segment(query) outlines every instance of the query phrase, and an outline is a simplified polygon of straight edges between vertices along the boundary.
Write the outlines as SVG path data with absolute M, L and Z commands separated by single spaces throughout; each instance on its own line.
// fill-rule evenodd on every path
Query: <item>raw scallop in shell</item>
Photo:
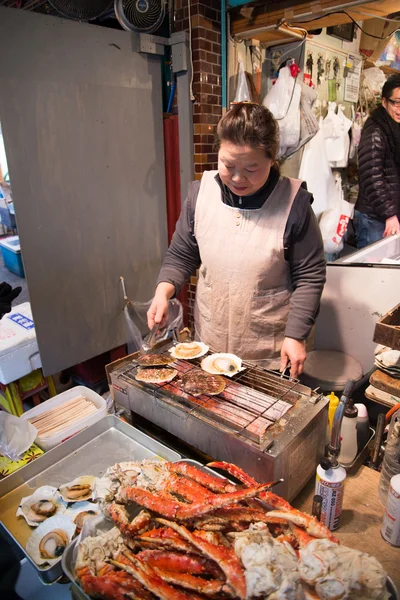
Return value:
M 176 359 L 185 359 L 189 360 L 197 358 L 202 356 L 208 352 L 209 348 L 205 343 L 193 341 L 195 342 L 189 342 L 179 343 L 169 349 L 171 356 Z
M 73 502 L 78 502 L 88 500 L 92 497 L 94 487 L 96 479 L 96 477 L 92 476 L 81 476 L 66 484 L 61 485 L 59 488 L 60 493 L 64 501 L 68 503 Z
M 67 508 L 64 514 L 69 519 L 75 524 L 77 533 L 79 533 L 81 530 L 85 521 L 97 515 L 101 514 L 101 508 L 96 504 L 84 501 L 85 502 L 76 502 L 71 506 Z
M 66 506 L 61 497 L 58 491 L 55 487 L 45 485 L 37 489 L 31 496 L 23 498 L 21 501 L 16 514 L 18 516 L 23 516 L 27 522 L 32 527 L 36 527 L 41 523 L 53 516 L 64 513 Z
M 58 561 L 74 535 L 76 527 L 74 523 L 64 515 L 58 515 L 49 518 L 38 526 L 29 538 L 26 545 L 26 551 L 35 563 L 40 566 L 45 564 L 52 565 Z
M 208 356 L 203 359 L 201 363 L 201 368 L 205 371 L 211 374 L 225 375 L 231 377 L 244 370 L 242 366 L 242 360 L 234 354 L 222 353 L 217 353 Z

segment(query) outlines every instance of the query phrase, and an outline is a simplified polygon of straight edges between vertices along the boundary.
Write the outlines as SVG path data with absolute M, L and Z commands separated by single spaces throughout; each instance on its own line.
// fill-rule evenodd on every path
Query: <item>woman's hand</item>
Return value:
M 400 224 L 397 216 L 396 215 L 392 217 L 387 219 L 386 220 L 385 225 L 385 229 L 383 234 L 383 238 L 388 236 L 393 235 L 400 233 Z
M 289 360 L 291 365 L 290 374 L 292 378 L 297 378 L 303 371 L 303 366 L 306 359 L 305 341 L 300 341 L 289 337 L 285 337 L 281 351 L 281 366 L 280 371 L 282 372 L 287 367 Z
M 155 294 L 147 314 L 147 320 L 149 329 L 152 329 L 155 323 L 160 324 L 160 327 L 163 327 L 168 317 L 168 302 L 170 298 L 172 298 L 175 293 L 175 286 L 166 282 L 161 282 L 156 289 Z

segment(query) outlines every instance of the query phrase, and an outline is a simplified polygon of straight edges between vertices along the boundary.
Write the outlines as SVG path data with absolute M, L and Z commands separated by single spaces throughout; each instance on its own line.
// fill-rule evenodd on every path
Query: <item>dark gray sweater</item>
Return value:
M 304 341 L 308 336 L 317 316 L 321 296 L 326 277 L 326 265 L 321 235 L 317 221 L 311 207 L 313 197 L 306 189 L 305 184 L 299 190 L 294 200 L 286 226 L 284 237 L 285 258 L 289 263 L 291 281 L 293 293 L 290 302 L 290 309 L 285 336 Z M 195 208 L 201 182 L 197 181 L 189 185 L 188 196 L 182 207 L 182 211 L 158 278 L 157 283 L 166 282 L 173 284 L 177 294 L 190 277 L 199 267 L 201 263 L 198 245 L 194 233 Z M 229 191 L 222 183 L 217 174 L 216 179 L 221 188 L 221 198 L 224 203 L 243 209 L 258 209 L 267 201 L 279 178 L 279 173 L 275 170 L 271 170 L 271 174 L 263 188 L 253 195 L 240 198 Z

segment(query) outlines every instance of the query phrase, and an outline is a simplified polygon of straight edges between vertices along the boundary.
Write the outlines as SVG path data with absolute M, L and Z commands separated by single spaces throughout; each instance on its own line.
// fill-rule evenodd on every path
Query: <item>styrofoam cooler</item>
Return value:
M 28 302 L 14 307 L 11 312 L 6 314 L 0 321 L 0 382 L 4 384 L 10 383 L 30 373 L 36 369 L 41 368 L 41 362 L 32 315 L 30 303 Z

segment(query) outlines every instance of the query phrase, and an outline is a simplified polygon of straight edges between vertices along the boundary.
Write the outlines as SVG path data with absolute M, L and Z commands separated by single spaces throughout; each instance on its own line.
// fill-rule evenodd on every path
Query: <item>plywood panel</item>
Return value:
M 130 298 L 142 301 L 151 299 L 155 281 L 167 244 L 160 65 L 159 59 L 135 53 L 135 37 L 128 33 L 10 9 L 0 9 L 0 115 L 7 152 L 18 226 L 42 362 L 46 373 L 53 373 L 125 343 L 125 329 L 122 311 L 123 306 L 119 276 L 124 275 Z

